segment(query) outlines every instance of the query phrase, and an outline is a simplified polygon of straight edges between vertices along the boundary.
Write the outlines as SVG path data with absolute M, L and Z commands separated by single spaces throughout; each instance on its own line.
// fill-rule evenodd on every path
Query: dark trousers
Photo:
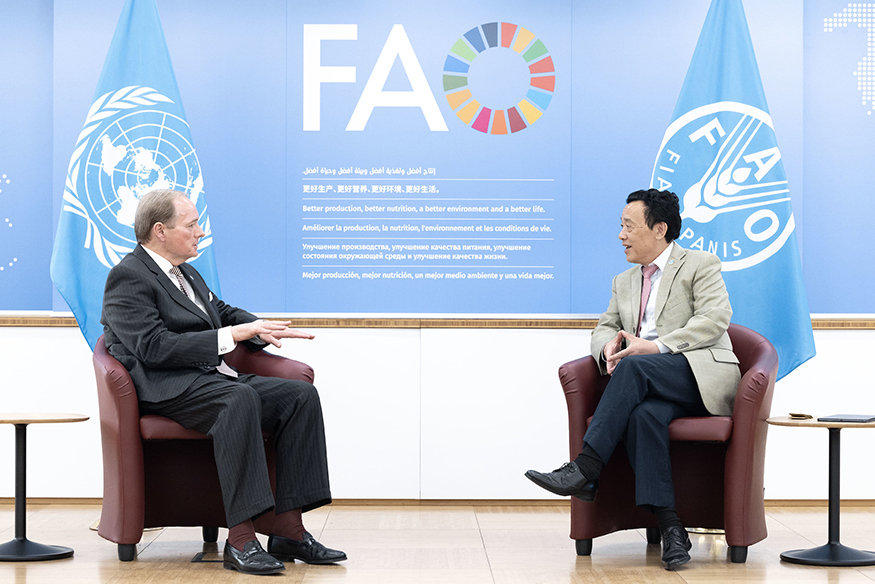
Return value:
M 245 374 L 234 380 L 215 371 L 202 376 L 187 390 L 175 398 L 158 403 L 140 402 L 141 413 L 161 415 L 172 419 L 187 428 L 203 432 L 212 438 L 228 526 L 233 526 L 260 515 L 274 507 L 278 513 L 298 508 L 307 511 L 331 502 L 323 421 L 320 399 L 314 386 L 306 382 Z M 276 452 L 276 499 L 271 491 L 262 432 L 273 434 Z
M 675 508 L 669 451 L 669 423 L 678 417 L 710 415 L 702 402 L 696 381 L 685 357 L 681 354 L 662 354 L 630 356 L 621 360 L 614 372 L 598 405 L 583 440 L 594 449 L 603 462 L 607 462 L 620 440 L 624 440 L 636 480 L 636 504 Z

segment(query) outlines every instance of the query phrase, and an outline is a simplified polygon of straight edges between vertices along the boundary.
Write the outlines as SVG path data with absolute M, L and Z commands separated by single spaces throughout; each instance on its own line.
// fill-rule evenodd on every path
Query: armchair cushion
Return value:
M 158 440 L 181 439 L 187 440 L 200 439 L 208 439 L 207 435 L 195 430 L 187 429 L 171 419 L 162 416 L 154 415 L 141 416 L 139 423 L 140 433 L 143 440 Z
M 669 440 L 674 441 L 689 441 L 722 442 L 728 441 L 732 434 L 733 422 L 732 418 L 727 416 L 714 416 L 712 417 L 691 417 L 675 419 L 669 426 Z M 587 420 L 587 428 L 592 423 L 592 415 Z

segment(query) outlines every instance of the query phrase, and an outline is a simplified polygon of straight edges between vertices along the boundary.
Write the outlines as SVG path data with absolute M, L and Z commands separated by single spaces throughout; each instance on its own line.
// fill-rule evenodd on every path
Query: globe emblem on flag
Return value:
M 85 246 L 94 245 L 95 254 L 104 265 L 111 267 L 135 246 L 134 219 L 139 200 L 152 189 L 172 189 L 186 192 L 199 211 L 202 227 L 206 234 L 199 246 L 200 254 L 213 242 L 203 194 L 203 183 L 198 158 L 191 144 L 189 126 L 185 120 L 168 110 L 167 104 L 176 105 L 169 99 L 150 88 L 132 87 L 102 96 L 92 106 L 70 163 L 65 191 L 65 210 L 85 217 L 93 234 L 86 239 Z
M 666 131 L 654 167 L 651 186 L 660 190 L 671 190 L 680 197 L 683 224 L 678 242 L 685 247 L 711 252 L 721 258 L 723 271 L 741 270 L 759 264 L 781 249 L 795 229 L 787 182 L 769 113 L 752 106 L 735 102 L 719 102 L 694 109 L 675 120 Z
M 186 191 L 196 204 L 202 190 L 202 181 L 197 156 L 183 131 L 188 129 L 186 122 L 179 117 L 155 110 L 141 110 L 119 116 L 94 140 L 88 153 L 84 184 L 92 212 L 106 229 L 122 239 L 136 243 L 133 233 L 134 217 L 138 203 L 144 194 L 154 189 L 172 189 Z

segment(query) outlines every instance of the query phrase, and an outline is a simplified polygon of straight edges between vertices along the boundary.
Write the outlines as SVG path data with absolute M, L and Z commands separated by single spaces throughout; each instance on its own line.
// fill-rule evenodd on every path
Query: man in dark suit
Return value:
M 624 440 L 636 477 L 636 504 L 655 512 L 663 541 L 663 565 L 669 570 L 688 562 L 691 542 L 676 513 L 669 455 L 668 425 L 673 419 L 686 416 L 731 415 L 740 374 L 727 331 L 732 312 L 722 275 L 720 261 L 713 253 L 683 249 L 673 241 L 680 235 L 681 220 L 678 198 L 674 193 L 652 189 L 629 194 L 621 218 L 620 238 L 628 262 L 636 265 L 614 278 L 609 306 L 591 336 L 591 354 L 596 357 L 602 374 L 612 375 L 585 435 L 581 455 L 551 473 L 528 471 L 525 476 L 540 486 L 558 495 L 573 495 L 585 501 L 594 501 L 600 472 L 620 440 Z
M 316 390 L 310 383 L 237 373 L 221 359 L 241 342 L 257 352 L 269 343 L 279 347 L 283 338 L 314 338 L 310 335 L 287 327 L 287 322 L 264 321 L 243 310 L 227 305 L 212 294 L 198 272 L 185 261 L 197 256 L 198 240 L 204 236 L 196 207 L 183 192 L 156 189 L 143 196 L 135 215 L 136 248 L 109 272 L 105 288 L 102 319 L 107 350 L 129 370 L 137 392 L 141 413 L 164 415 L 186 427 L 209 434 L 213 441 L 229 532 L 224 551 L 224 568 L 255 574 L 271 574 L 284 570 L 283 561 L 299 560 L 320 565 L 347 559 L 343 552 L 326 548 L 303 528 L 302 513 L 331 502 L 321 404 Z M 269 480 L 261 432 L 273 433 L 277 455 L 277 493 L 274 499 Z M 256 537 L 253 520 L 265 513 L 275 513 L 275 533 L 269 534 L 268 551 L 263 550 Z

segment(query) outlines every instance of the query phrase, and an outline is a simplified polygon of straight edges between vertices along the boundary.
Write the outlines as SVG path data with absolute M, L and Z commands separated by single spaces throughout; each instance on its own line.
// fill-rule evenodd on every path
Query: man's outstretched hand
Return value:
M 286 338 L 312 339 L 316 336 L 294 329 L 288 327 L 290 321 L 257 320 L 252 322 L 233 326 L 231 327 L 232 337 L 235 342 L 239 342 L 251 339 L 257 336 L 262 340 L 277 347 L 281 347 L 282 343 L 281 339 Z

